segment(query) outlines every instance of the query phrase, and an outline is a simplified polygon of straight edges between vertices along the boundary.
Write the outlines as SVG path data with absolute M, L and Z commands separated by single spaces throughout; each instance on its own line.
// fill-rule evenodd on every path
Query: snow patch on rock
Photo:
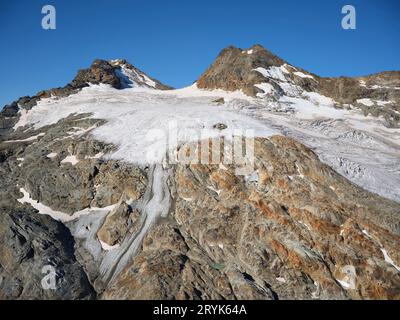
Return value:
M 55 220 L 60 221 L 64 223 L 67 222 L 72 221 L 82 216 L 87 215 L 94 212 L 99 211 L 103 212 L 104 211 L 108 212 L 114 209 L 115 205 L 110 206 L 102 208 L 89 208 L 76 212 L 71 215 L 63 212 L 51 209 L 50 207 L 43 204 L 36 200 L 32 199 L 30 195 L 24 188 L 20 188 L 20 192 L 23 194 L 23 198 L 18 199 L 18 202 L 22 203 L 26 203 L 30 205 L 34 208 L 39 211 L 39 214 L 43 214 L 51 216 Z
M 62 165 L 63 164 L 69 163 L 73 165 L 73 166 L 77 164 L 79 161 L 76 156 L 72 155 L 68 156 L 61 161 Z

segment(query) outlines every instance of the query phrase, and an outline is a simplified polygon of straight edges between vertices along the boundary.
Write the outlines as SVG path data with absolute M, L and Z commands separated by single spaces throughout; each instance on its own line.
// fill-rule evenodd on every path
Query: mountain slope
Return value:
M 66 87 L 18 102 L 1 113 L 3 128 L 0 141 L 0 229 L 0 298 L 139 299 L 400 299 L 400 160 L 400 129 L 389 127 L 386 119 L 364 115 L 358 107 L 348 108 L 322 93 L 320 78 L 288 64 L 259 46 L 246 50 L 228 48 L 194 86 L 172 91 L 123 60 L 95 61 L 89 69 L 83 71 Z M 242 163 L 226 151 L 237 136 L 254 143 L 254 161 L 239 175 Z M 56 291 L 45 291 L 40 284 L 41 268 L 49 263 L 61 273 Z M 194 159 L 220 159 L 214 163 L 198 161 L 184 162 L 191 150 L 206 150 L 210 154 L 194 153 Z M 391 76 L 379 75 L 382 87 L 396 85 Z M 52 261 L 54 247 L 58 258 Z M 367 88 L 374 84 L 365 80 Z
M 388 250 L 390 257 L 397 261 L 400 228 L 399 205 L 368 193 L 353 185 L 321 163 L 309 149 L 290 139 L 278 136 L 267 139 L 257 139 L 255 148 L 256 165 L 251 179 L 235 176 L 234 166 L 202 165 L 178 165 L 171 174 L 174 208 L 171 214 L 173 219 L 164 220 L 147 234 L 143 241 L 143 251 L 124 268 L 102 296 L 108 299 L 138 299 L 142 298 L 157 299 L 273 299 L 278 298 L 317 299 L 376 298 L 399 299 L 399 268 L 384 262 L 382 250 Z M 349 290 L 352 281 L 345 272 L 350 265 L 356 270 L 356 290 Z

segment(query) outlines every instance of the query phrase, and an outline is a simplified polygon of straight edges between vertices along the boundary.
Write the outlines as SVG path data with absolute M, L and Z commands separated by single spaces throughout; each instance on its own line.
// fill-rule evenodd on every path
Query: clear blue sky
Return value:
M 22 0 L 0 0 L 0 107 L 24 95 L 32 95 L 41 90 L 64 85 L 73 79 L 78 69 L 88 67 L 95 58 L 111 59 L 123 57 L 150 75 L 169 85 L 180 87 L 192 84 L 215 58 L 222 48 L 232 45 L 244 48 L 259 43 L 289 62 L 322 76 L 361 75 L 387 70 L 400 70 L 400 0 L 388 0 L 305 0 L 247 0 L 243 1 L 227 0 L 165 0 L 161 1 L 115 0 L 52 1 Z M 346 4 L 353 4 L 357 11 L 357 30 L 346 30 L 341 29 L 341 7 Z M 41 26 L 41 7 L 46 4 L 55 5 L 57 12 L 57 30 L 43 30 Z

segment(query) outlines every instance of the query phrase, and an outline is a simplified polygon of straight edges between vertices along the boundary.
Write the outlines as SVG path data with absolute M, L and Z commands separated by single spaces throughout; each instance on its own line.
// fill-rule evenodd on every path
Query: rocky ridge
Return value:
M 400 71 L 389 71 L 362 77 L 354 77 L 324 78 L 291 65 L 264 48 L 260 45 L 256 45 L 248 49 L 242 49 L 234 47 L 229 47 L 221 51 L 215 61 L 200 77 L 197 82 L 197 87 L 208 90 L 219 89 L 230 91 L 240 90 L 246 94 L 255 97 L 266 97 L 277 100 L 283 96 L 301 96 L 302 92 L 314 92 L 333 99 L 336 107 L 341 108 L 357 108 L 362 109 L 365 115 L 381 116 L 385 118 L 389 127 L 398 127 L 400 119 Z
M 7 133 L 12 132 L 12 129 L 19 119 L 22 112 L 29 110 L 33 107 L 42 99 L 53 97 L 57 97 L 62 98 L 78 92 L 83 88 L 87 87 L 91 84 L 102 84 L 109 85 L 116 89 L 122 89 L 135 86 L 142 86 L 162 90 L 168 90 L 173 88 L 149 77 L 142 71 L 128 63 L 126 60 L 120 59 L 109 61 L 96 59 L 89 68 L 85 69 L 79 70 L 75 78 L 64 87 L 40 91 L 34 96 L 25 96 L 4 107 L 0 113 L 0 139 Z

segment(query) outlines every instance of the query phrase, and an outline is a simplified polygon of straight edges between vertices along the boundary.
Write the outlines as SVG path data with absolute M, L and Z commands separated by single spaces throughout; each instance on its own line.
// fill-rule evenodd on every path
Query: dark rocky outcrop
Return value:
M 96 294 L 89 282 L 83 269 L 77 261 L 74 255 L 74 241 L 68 229 L 61 223 L 54 220 L 48 216 L 38 215 L 31 207 L 16 205 L 12 208 L 0 208 L 0 279 L 0 299 L 95 299 Z M 48 273 L 48 266 L 52 267 L 56 273 L 55 288 L 45 286 L 52 283 L 46 281 L 45 277 Z M 42 285 L 43 280 L 45 285 Z
M 79 70 L 78 74 L 71 83 L 71 86 L 75 88 L 81 88 L 86 86 L 90 83 L 94 84 L 98 84 L 102 83 L 104 84 L 108 84 L 117 89 L 121 88 L 120 78 L 115 74 L 115 70 L 113 66 L 107 61 L 98 59 L 93 62 L 91 66 L 87 69 Z

